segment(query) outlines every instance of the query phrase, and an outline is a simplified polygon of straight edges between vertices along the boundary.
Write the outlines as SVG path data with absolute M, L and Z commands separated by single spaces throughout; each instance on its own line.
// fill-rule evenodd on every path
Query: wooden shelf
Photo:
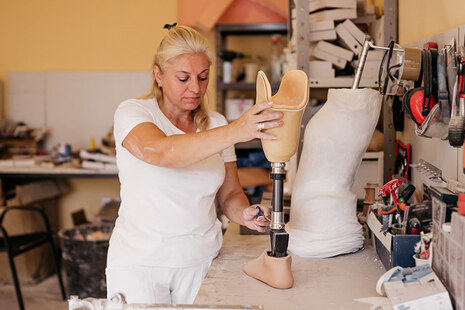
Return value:
M 354 79 L 352 75 L 347 77 L 325 78 L 315 78 L 309 77 L 309 84 L 310 88 L 342 88 L 351 87 Z M 378 83 L 377 79 L 368 79 L 362 78 L 360 82 L 360 87 L 378 87 Z
M 287 24 L 281 23 L 260 23 L 256 24 L 222 24 L 216 26 L 216 31 L 223 34 L 228 35 L 258 35 L 279 33 L 286 34 L 287 32 Z
M 242 150 L 249 149 L 260 149 L 262 148 L 261 141 L 260 139 L 256 139 L 246 142 L 242 142 L 238 143 L 235 145 L 236 149 L 244 149 Z
M 256 90 L 256 84 L 254 83 L 239 82 L 229 83 L 224 83 L 220 82 L 217 86 L 217 90 Z M 275 90 L 279 89 L 279 87 L 280 83 L 270 83 L 272 89 Z

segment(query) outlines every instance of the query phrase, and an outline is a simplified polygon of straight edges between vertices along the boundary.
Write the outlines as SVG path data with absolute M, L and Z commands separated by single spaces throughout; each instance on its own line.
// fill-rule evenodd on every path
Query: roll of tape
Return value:
M 417 48 L 404 48 L 404 56 L 403 69 L 401 77 L 402 80 L 406 80 L 417 81 L 419 77 L 421 70 L 421 50 Z

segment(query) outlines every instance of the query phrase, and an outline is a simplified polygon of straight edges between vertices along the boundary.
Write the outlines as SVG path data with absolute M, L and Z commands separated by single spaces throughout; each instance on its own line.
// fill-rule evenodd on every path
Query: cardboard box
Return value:
M 316 12 L 309 15 L 309 21 L 310 23 L 314 22 L 318 22 L 326 20 L 333 20 L 337 21 L 340 20 L 357 18 L 357 14 L 356 9 L 332 9 L 330 10 L 325 10 Z
M 384 282 L 383 286 L 387 296 L 394 310 L 405 310 L 403 309 L 418 310 L 432 309 L 439 310 L 453 310 L 448 292 L 434 272 L 432 272 L 419 278 L 419 280 L 414 282 L 404 282 L 400 280 L 389 282 Z M 427 270 L 429 266 L 421 267 Z
M 359 43 L 363 45 L 365 41 L 366 35 L 363 31 L 358 28 L 350 19 L 347 19 L 341 24 L 344 28 L 348 30 L 348 31 Z
M 325 21 L 310 23 L 309 24 L 309 31 L 312 32 L 327 30 L 334 30 L 335 28 L 334 21 L 332 20 L 325 20 Z
M 316 48 L 312 51 L 311 55 L 315 58 L 330 62 L 331 63 L 337 68 L 342 69 L 344 69 L 347 63 L 347 61 L 332 54 L 330 54 L 317 48 Z
M 329 43 L 324 41 L 321 41 L 316 44 L 315 50 L 316 49 L 323 51 L 323 52 L 331 54 L 339 58 L 345 59 L 347 61 L 352 61 L 354 54 L 351 50 L 346 49 L 334 44 Z
M 52 232 L 56 232 L 58 228 L 58 216 L 57 197 L 67 191 L 67 187 L 64 181 L 46 180 L 23 185 L 16 186 L 16 196 L 6 202 L 6 206 L 18 206 L 32 204 L 43 209 L 47 215 Z M 19 281 L 24 284 L 33 284 L 42 280 L 54 272 L 52 256 L 49 244 L 43 244 L 43 245 L 27 252 L 19 255 L 14 258 Z M 41 216 L 36 212 L 12 210 L 7 213 L 4 218 L 3 225 L 9 235 L 17 235 L 46 230 Z M 12 283 L 11 269 L 8 260 L 7 254 L 3 252 L 0 255 L 0 283 Z M 6 207 L 0 207 L 1 214 Z
M 332 66 L 331 62 L 323 61 L 310 61 L 309 64 L 309 73 L 310 77 L 314 78 L 315 77 L 319 77 L 334 78 L 335 76 L 335 71 L 333 67 Z
M 372 211 L 367 215 L 367 223 L 373 235 L 376 251 L 385 268 L 387 270 L 395 266 L 407 267 L 411 267 L 415 266 L 415 262 L 413 258 L 415 244 L 420 241 L 420 235 L 393 235 L 388 232 L 382 232 L 382 225 Z
M 327 30 L 315 31 L 309 32 L 308 37 L 309 42 L 314 42 L 324 40 L 335 40 L 337 37 L 336 32 L 333 28 L 332 30 Z
M 349 8 L 356 9 L 357 7 L 357 1 L 355 0 L 314 0 L 309 2 L 309 12 L 313 12 L 319 10 L 327 8 Z
M 358 55 L 361 53 L 363 45 L 357 41 L 353 35 L 342 25 L 344 24 L 340 24 L 336 27 L 336 31 L 338 38 L 338 42 L 340 42 L 342 46 L 343 46 L 351 50 L 356 54 Z

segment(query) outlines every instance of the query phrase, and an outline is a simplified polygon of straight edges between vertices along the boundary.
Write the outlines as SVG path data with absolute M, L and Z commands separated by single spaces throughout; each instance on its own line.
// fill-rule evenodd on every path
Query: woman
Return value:
M 122 102 L 115 113 L 114 128 L 122 202 L 110 243 L 106 270 L 108 297 L 121 292 L 129 303 L 165 303 L 188 304 L 193 302 L 212 260 L 218 253 L 222 243 L 221 223 L 217 220 L 214 201 L 217 196 L 224 213 L 230 220 L 261 232 L 265 231 L 269 221 L 262 217 L 255 218 L 259 211 L 255 206 L 250 206 L 238 180 L 233 144 L 257 138 L 276 139 L 271 135 L 263 133 L 262 129 L 282 126 L 281 113 L 259 113 L 270 107 L 271 103 L 255 105 L 237 120 L 228 125 L 223 115 L 207 110 L 203 99 L 208 85 L 211 58 L 207 40 L 192 28 L 181 26 L 170 27 L 154 58 L 153 69 L 154 83 L 151 91 L 143 97 Z M 263 207 L 264 214 L 269 218 L 269 211 Z

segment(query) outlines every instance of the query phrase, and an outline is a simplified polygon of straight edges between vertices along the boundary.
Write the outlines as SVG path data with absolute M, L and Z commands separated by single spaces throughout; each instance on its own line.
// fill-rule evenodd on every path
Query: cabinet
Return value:
M 236 82 L 234 78 L 228 83 L 223 82 L 223 61 L 220 56 L 223 52 L 228 50 L 248 55 L 253 54 L 257 54 L 257 43 L 261 38 L 261 42 L 271 42 L 271 36 L 275 34 L 279 34 L 283 35 L 287 34 L 288 25 L 283 23 L 269 23 L 265 24 L 231 24 L 217 25 L 215 29 L 216 55 L 217 55 L 216 68 L 216 107 L 218 112 L 227 116 L 227 111 L 226 100 L 232 96 L 244 96 L 255 100 L 255 81 L 249 83 L 242 81 Z M 263 45 L 262 47 L 258 46 L 262 64 L 269 64 L 271 55 L 270 46 Z M 261 145 L 259 140 L 253 140 L 246 143 L 240 143 L 236 145 L 236 149 L 260 149 Z M 279 83 L 271 83 L 272 90 L 279 89 Z M 253 45 L 255 45 L 255 50 L 253 50 Z

